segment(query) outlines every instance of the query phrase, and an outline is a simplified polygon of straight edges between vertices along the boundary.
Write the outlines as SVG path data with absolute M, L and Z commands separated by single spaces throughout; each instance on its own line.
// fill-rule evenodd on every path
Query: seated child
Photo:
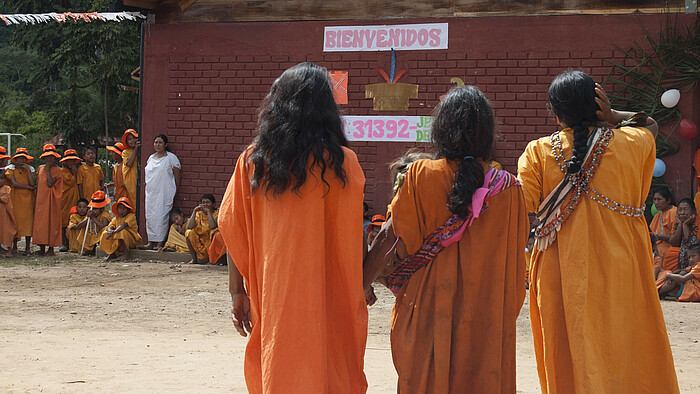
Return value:
M 187 229 L 185 234 L 189 251 L 192 257 L 191 263 L 199 263 L 206 264 L 208 261 L 208 249 L 211 243 L 212 235 L 214 231 L 218 228 L 217 217 L 218 219 L 218 211 L 214 210 L 215 199 L 212 194 L 204 194 L 201 198 L 200 203 L 193 211 L 187 223 Z
M 17 230 L 12 201 L 10 194 L 11 190 L 10 186 L 6 184 L 6 177 L 4 171 L 0 171 L 0 249 L 4 245 L 8 247 L 6 251 L 3 247 L 4 257 L 13 257 L 12 246 Z
M 69 250 L 84 255 L 95 255 L 95 247 L 112 219 L 112 215 L 103 208 L 109 204 L 111 200 L 105 196 L 104 191 L 95 191 L 89 203 L 84 199 L 80 199 L 76 207 L 76 214 L 71 215 L 70 223 L 68 228 L 70 232 L 68 236 L 69 240 Z
M 674 290 L 678 290 L 679 297 L 677 301 L 684 302 L 700 302 L 700 263 L 700 244 L 694 244 L 687 248 L 687 256 L 690 264 L 687 268 L 677 270 L 672 273 L 667 273 L 665 277 L 665 282 L 659 290 L 659 294 L 661 299 Z
M 371 222 L 367 228 L 368 233 L 367 242 L 368 246 L 370 246 L 376 237 L 378 235 L 382 225 L 386 222 L 386 218 L 382 215 L 373 215 Z
M 174 207 L 170 214 L 170 222 L 171 224 L 167 240 L 164 246 L 158 250 L 161 251 L 183 253 L 188 253 L 189 250 L 185 236 L 184 216 L 180 210 Z
M 122 260 L 127 258 L 129 250 L 137 247 L 142 244 L 142 239 L 138 231 L 138 227 L 133 207 L 130 200 L 126 197 L 122 197 L 112 206 L 112 210 L 115 215 L 107 228 L 100 237 L 99 246 L 108 256 L 105 261 L 114 260 Z

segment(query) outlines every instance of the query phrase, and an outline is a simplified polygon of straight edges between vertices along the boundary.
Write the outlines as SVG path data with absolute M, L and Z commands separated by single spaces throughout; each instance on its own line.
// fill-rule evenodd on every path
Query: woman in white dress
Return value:
M 145 167 L 145 212 L 148 243 L 144 248 L 149 249 L 155 249 L 163 246 L 167 238 L 169 227 L 169 214 L 173 206 L 173 201 L 180 184 L 180 175 L 181 165 L 177 156 L 167 150 L 168 137 L 159 133 L 154 140 L 154 147 L 155 153 L 150 156 Z

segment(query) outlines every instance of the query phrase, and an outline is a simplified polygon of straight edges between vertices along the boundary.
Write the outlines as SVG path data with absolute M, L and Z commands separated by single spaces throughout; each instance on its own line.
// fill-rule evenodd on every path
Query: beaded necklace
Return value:
M 553 220 L 543 223 L 534 231 L 537 238 L 546 237 L 567 221 L 584 196 L 613 211 L 631 217 L 642 217 L 646 207 L 637 208 L 620 204 L 590 187 L 592 179 L 600 164 L 601 158 L 613 136 L 613 130 L 605 128 L 600 131 L 600 136 L 593 147 L 590 158 L 584 164 L 580 172 L 573 174 L 568 174 L 559 131 L 553 133 L 550 138 L 553 155 L 560 169 L 573 185 L 570 199 Z

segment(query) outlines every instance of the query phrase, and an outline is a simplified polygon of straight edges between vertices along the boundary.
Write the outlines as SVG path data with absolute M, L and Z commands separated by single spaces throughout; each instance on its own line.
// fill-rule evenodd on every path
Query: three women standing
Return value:
M 167 149 L 168 139 L 164 134 L 159 134 L 154 139 L 154 153 L 149 157 L 145 169 L 145 205 L 146 227 L 148 238 L 147 248 L 156 248 L 164 245 L 167 238 L 170 225 L 169 216 L 173 206 L 173 201 L 179 187 L 181 166 L 179 159 Z

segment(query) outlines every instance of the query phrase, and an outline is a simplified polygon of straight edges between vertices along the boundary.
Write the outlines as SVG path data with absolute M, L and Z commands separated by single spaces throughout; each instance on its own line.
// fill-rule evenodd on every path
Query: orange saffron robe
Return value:
M 55 182 L 52 187 L 48 187 L 47 182 L 47 166 L 41 165 L 37 171 L 37 196 L 33 227 L 33 236 L 32 243 L 39 245 L 46 245 L 50 247 L 56 247 L 62 245 L 62 218 L 61 201 L 63 186 L 62 168 L 53 165 L 50 170 Z
M 185 236 L 190 242 L 197 255 L 198 259 L 204 259 L 208 257 L 208 252 L 212 239 L 212 235 L 217 228 L 211 229 L 209 225 L 208 216 L 201 211 L 200 211 L 195 214 L 195 227 L 191 229 L 187 229 L 185 232 Z M 213 220 L 218 220 L 218 211 L 213 211 L 212 216 Z
M 168 237 L 165 246 L 174 249 L 178 253 L 189 253 L 189 249 L 186 242 L 186 237 L 181 233 L 177 230 L 177 225 L 173 223 L 170 227 Z
M 298 194 L 288 190 L 277 197 L 265 196 L 264 190 L 252 194 L 250 182 L 253 166 L 248 163 L 250 148 L 239 156 L 235 170 L 222 201 L 219 218 L 219 230 L 234 262 L 244 279 L 251 306 L 252 328 L 245 354 L 245 375 L 248 391 L 253 394 L 294 392 L 303 393 L 365 393 L 367 385 L 363 370 L 367 328 L 367 310 L 362 287 L 362 268 L 363 250 L 362 211 L 364 176 L 355 154 L 346 147 L 343 167 L 347 175 L 345 187 L 336 179 L 332 170 L 326 171 L 325 178 L 329 187 L 320 182 L 320 171 L 313 169 Z
M 212 237 L 211 243 L 208 249 L 209 262 L 212 264 L 216 264 L 221 257 L 226 253 L 226 246 L 221 236 L 220 232 L 216 231 Z
M 138 226 L 136 220 L 135 214 L 129 212 L 125 217 L 117 216 L 112 219 L 107 227 L 113 227 L 115 229 L 124 223 L 127 223 L 127 227 L 120 231 L 113 234 L 111 238 L 107 239 L 107 233 L 106 228 L 102 231 L 99 242 L 99 247 L 108 255 L 118 252 L 125 253 L 130 249 L 135 248 L 142 244 L 142 239 L 138 231 Z M 127 250 L 123 250 L 119 251 L 119 240 L 123 240 Z
M 113 170 L 113 181 L 115 189 L 115 193 L 114 198 L 115 201 L 122 197 L 126 197 L 129 198 L 124 182 L 124 179 L 122 169 L 123 164 L 121 162 L 114 165 Z
M 700 302 L 700 264 L 696 263 L 692 268 L 688 266 L 688 271 L 694 276 L 684 283 L 682 292 L 678 300 L 680 302 Z
M 104 179 L 104 174 L 99 164 L 93 164 L 92 166 L 87 163 L 83 163 L 78 169 L 77 174 L 77 183 L 82 185 L 83 196 L 82 197 L 89 200 L 94 192 L 101 189 L 100 184 Z
M 678 393 L 679 389 L 667 333 L 653 276 L 651 243 L 644 217 L 631 217 L 613 211 L 585 196 L 558 233 L 553 244 L 543 251 L 534 250 L 530 270 L 530 315 L 541 388 L 543 393 L 575 392 L 580 393 Z M 647 129 L 624 127 L 615 130 L 591 184 L 592 189 L 621 204 L 636 207 L 643 206 L 650 187 L 655 158 L 655 143 L 653 135 Z M 519 174 L 529 212 L 536 212 L 543 199 L 554 189 L 564 176 L 553 153 L 549 135 L 529 143 L 518 164 Z M 570 128 L 560 132 L 564 157 L 570 158 L 572 154 L 573 134 Z
M 32 236 L 33 225 L 34 221 L 35 197 L 35 190 L 25 189 L 21 189 L 17 187 L 12 188 L 11 196 L 17 227 L 17 232 L 16 237 Z M 29 177 L 35 175 L 23 169 L 15 169 L 5 172 L 8 178 L 14 175 L 16 181 L 25 185 L 29 185 Z
M 137 198 L 137 180 L 138 168 L 139 164 L 138 161 L 135 161 L 132 167 L 127 166 L 126 164 L 129 158 L 134 153 L 134 149 L 127 149 L 122 152 L 122 161 L 121 168 L 123 176 L 123 183 L 126 190 L 127 196 L 132 203 L 136 204 Z
M 11 247 L 17 231 L 17 227 L 13 207 L 11 196 L 11 189 L 9 185 L 4 185 L 0 190 L 0 245 Z
M 460 241 L 442 250 L 429 265 L 417 271 L 398 293 L 391 315 L 391 342 L 393 361 L 399 376 L 398 389 L 399 393 L 455 393 L 459 392 L 490 393 L 514 393 L 516 389 L 516 320 L 525 298 L 525 258 L 523 250 L 527 242 L 529 223 L 520 187 L 512 186 L 491 198 L 487 209 L 466 229 Z M 439 160 L 418 160 L 409 166 L 404 183 L 389 207 L 395 235 L 403 240 L 409 254 L 415 253 L 428 235 L 444 224 L 451 215 L 446 206 L 457 166 L 453 161 Z
M 70 211 L 72 207 L 76 205 L 77 201 L 80 197 L 77 185 L 77 179 L 68 168 L 62 168 L 63 186 L 61 201 L 62 223 L 62 228 L 68 227 L 70 220 Z
M 673 235 L 673 228 L 676 220 L 677 206 L 672 206 L 666 211 L 657 213 L 652 220 L 649 227 L 653 233 L 668 235 Z M 659 253 L 658 258 L 654 258 L 654 266 L 660 268 L 659 262 L 664 260 L 665 257 L 669 250 L 673 248 L 670 253 L 675 253 L 675 259 L 677 260 L 679 248 L 672 247 L 668 242 L 657 240 L 656 245 Z

